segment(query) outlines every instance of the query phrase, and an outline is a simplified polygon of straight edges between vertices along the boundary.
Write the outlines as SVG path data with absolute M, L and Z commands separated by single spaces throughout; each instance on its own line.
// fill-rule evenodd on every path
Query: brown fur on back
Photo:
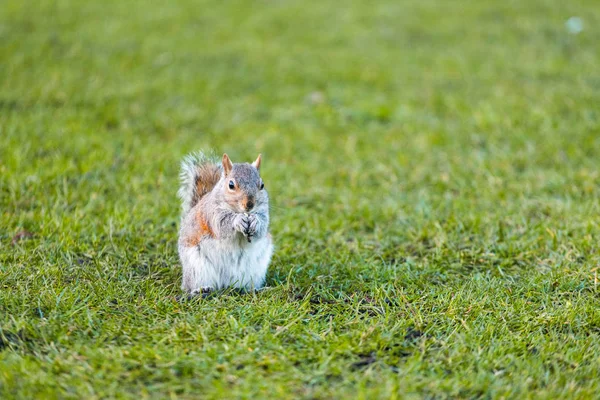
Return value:
M 215 186 L 219 180 L 221 175 L 221 169 L 218 165 L 214 164 L 204 164 L 202 165 L 197 165 L 197 169 L 195 177 L 195 192 L 191 203 L 191 207 L 195 206 L 199 202 L 201 198 L 212 190 Z
M 182 215 L 187 214 L 207 193 L 211 192 L 219 180 L 222 173 L 222 166 L 218 163 L 217 159 L 210 154 L 206 154 L 202 152 L 189 154 L 182 160 L 180 174 L 180 186 L 177 194 L 182 201 Z

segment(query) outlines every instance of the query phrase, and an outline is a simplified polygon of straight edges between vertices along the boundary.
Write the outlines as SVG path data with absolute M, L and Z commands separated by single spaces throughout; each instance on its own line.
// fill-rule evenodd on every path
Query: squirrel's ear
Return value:
M 257 158 L 252 164 L 257 170 L 260 170 L 261 160 L 261 154 L 259 154 Z
M 222 164 L 226 177 L 230 173 L 233 167 L 233 165 L 228 155 L 225 153 L 223 156 L 222 160 Z

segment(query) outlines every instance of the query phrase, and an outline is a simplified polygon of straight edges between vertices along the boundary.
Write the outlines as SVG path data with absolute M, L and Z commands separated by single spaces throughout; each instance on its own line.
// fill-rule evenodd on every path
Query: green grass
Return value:
M 208 397 L 286 398 L 596 398 L 600 396 L 600 203 L 600 9 L 595 1 L 408 1 L 404 2 L 198 1 L 6 1 L 0 10 L 0 398 Z M 208 147 L 228 152 L 234 161 L 248 161 L 263 152 L 263 176 L 272 198 L 272 231 L 277 248 L 268 276 L 269 289 L 249 296 L 230 293 L 184 303 L 177 302 L 181 276 L 176 250 L 180 206 L 176 197 L 179 160 L 188 152 Z M 564 22 L 573 15 L 583 18 L 585 30 L 569 35 Z

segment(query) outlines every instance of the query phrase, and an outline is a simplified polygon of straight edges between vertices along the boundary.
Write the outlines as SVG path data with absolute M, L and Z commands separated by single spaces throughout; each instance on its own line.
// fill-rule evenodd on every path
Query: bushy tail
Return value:
M 181 163 L 180 182 L 180 187 L 178 193 L 179 198 L 182 200 L 182 205 L 183 213 L 185 214 L 198 203 L 201 198 L 213 189 L 220 178 L 222 167 L 211 154 L 206 154 L 202 152 L 187 155 Z

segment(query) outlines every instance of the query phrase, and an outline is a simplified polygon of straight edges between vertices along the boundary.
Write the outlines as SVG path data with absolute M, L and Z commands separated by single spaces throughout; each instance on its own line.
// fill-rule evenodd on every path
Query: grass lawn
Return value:
M 7 0 L 0 7 L 0 398 L 326 398 L 598 398 L 600 394 L 600 9 L 596 0 L 468 1 L 145 1 Z M 176 196 L 179 162 L 186 153 L 205 147 L 228 152 L 234 161 L 250 161 L 263 152 L 262 173 L 272 200 L 272 232 L 277 248 L 267 279 L 270 289 L 249 296 L 227 292 L 205 299 L 179 302 L 181 273 L 176 250 L 180 205 Z M 581 33 L 570 33 L 565 22 L 574 15 L 584 21 Z

